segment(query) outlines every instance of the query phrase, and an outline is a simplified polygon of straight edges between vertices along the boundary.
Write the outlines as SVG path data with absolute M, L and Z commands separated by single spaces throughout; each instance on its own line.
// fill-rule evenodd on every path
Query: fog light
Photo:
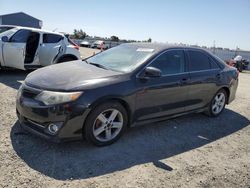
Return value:
M 59 128 L 59 126 L 55 124 L 50 124 L 48 127 L 49 132 L 53 134 L 56 134 L 58 132 Z

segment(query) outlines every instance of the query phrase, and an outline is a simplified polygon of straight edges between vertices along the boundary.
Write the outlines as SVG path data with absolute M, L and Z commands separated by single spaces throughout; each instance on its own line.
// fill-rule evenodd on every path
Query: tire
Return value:
M 127 111 L 125 109 L 119 102 L 114 101 L 110 101 L 102 104 L 94 108 L 90 113 L 85 122 L 85 125 L 83 130 L 83 134 L 88 142 L 93 144 L 97 146 L 104 146 L 109 145 L 113 143 L 119 139 L 127 127 L 128 119 Z
M 205 113 L 209 116 L 212 117 L 216 117 L 220 115 L 223 111 L 225 108 L 226 102 L 228 98 L 228 94 L 227 93 L 224 89 L 220 89 L 214 96 L 211 101 L 209 105 L 208 109 Z M 219 98 L 222 97 L 221 99 Z
M 71 61 L 77 60 L 75 58 L 71 57 L 62 57 L 64 58 L 60 58 L 57 62 L 57 63 L 61 63 Z

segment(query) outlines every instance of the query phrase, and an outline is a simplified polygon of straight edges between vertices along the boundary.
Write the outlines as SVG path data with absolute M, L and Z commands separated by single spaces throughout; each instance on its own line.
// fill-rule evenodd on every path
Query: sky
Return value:
M 206 46 L 210 47 L 214 45 L 221 47 L 234 49 L 237 47 L 244 50 L 250 50 L 250 0 L 62 0 L 58 1 L 48 0 L 37 1 L 25 0 L 0 0 L 0 14 L 5 14 L 22 11 L 35 17 L 43 21 L 43 29 L 55 30 L 63 32 L 72 33 L 74 29 L 83 29 L 88 35 L 95 36 L 108 37 L 115 35 L 122 39 L 146 40 L 151 37 L 153 41 L 159 42 L 180 43 L 195 45 Z

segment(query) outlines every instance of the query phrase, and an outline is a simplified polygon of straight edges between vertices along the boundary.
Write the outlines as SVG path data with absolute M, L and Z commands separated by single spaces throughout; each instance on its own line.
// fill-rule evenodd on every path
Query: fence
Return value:
M 241 55 L 244 59 L 250 60 L 250 51 L 246 51 L 236 50 L 238 51 L 226 49 L 222 49 L 214 48 L 216 49 L 210 48 L 206 48 L 206 50 L 207 50 L 219 57 L 223 60 L 228 60 L 233 58 L 237 55 Z M 121 44 L 125 42 L 116 42 L 108 40 L 98 39 L 92 38 L 85 41 L 87 41 L 91 44 L 97 40 L 101 40 L 105 41 L 105 44 L 109 47 L 107 48 L 111 48 Z M 73 40 L 79 45 L 83 40 L 77 39 Z M 250 69 L 250 64 L 249 67 Z
M 240 55 L 241 56 L 245 59 L 246 59 L 250 60 L 250 52 L 248 51 L 238 51 L 240 50 L 236 51 L 232 50 L 220 49 L 207 49 L 211 52 L 219 57 L 223 60 L 226 60 L 234 58 L 236 55 Z

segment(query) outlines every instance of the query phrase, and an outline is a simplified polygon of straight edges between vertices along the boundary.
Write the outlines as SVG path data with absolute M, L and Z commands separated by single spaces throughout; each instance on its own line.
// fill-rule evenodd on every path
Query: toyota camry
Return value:
M 85 138 L 88 142 L 100 146 L 108 145 L 118 140 L 127 128 L 137 125 L 159 121 L 190 113 L 199 113 L 203 112 L 209 116 L 216 117 L 222 113 L 226 105 L 234 100 L 238 82 L 238 73 L 236 69 L 225 64 L 222 60 L 210 53 L 200 48 L 143 43 L 131 43 L 121 45 L 95 55 L 82 61 L 80 60 L 49 66 L 35 71 L 29 74 L 18 91 L 16 103 L 17 114 L 22 128 L 36 135 L 55 142 Z

